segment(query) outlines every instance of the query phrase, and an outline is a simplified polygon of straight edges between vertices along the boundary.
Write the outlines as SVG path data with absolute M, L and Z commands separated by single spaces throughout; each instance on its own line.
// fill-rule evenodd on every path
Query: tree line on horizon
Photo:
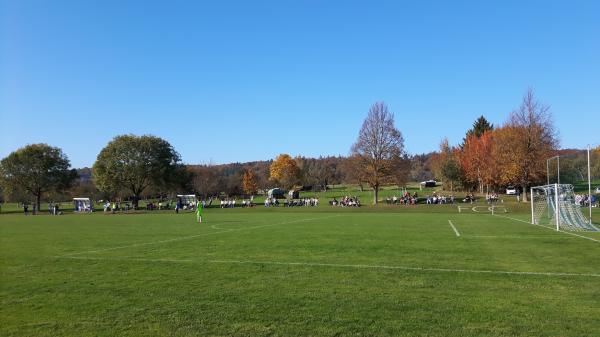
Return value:
M 166 140 L 150 135 L 121 135 L 114 138 L 101 150 L 92 168 L 73 169 L 62 149 L 44 144 L 31 144 L 17 150 L 0 161 L 0 200 L 39 203 L 43 200 L 62 200 L 77 196 L 88 196 L 96 200 L 131 200 L 135 207 L 141 198 L 167 198 L 179 193 L 193 193 L 203 198 L 253 195 L 272 187 L 318 191 L 340 184 L 356 185 L 361 190 L 369 188 L 374 191 L 374 203 L 378 202 L 378 192 L 384 186 L 405 186 L 408 182 L 435 179 L 442 181 L 445 189 L 452 191 L 496 191 L 508 185 L 520 186 L 526 194 L 529 187 L 546 183 L 546 158 L 559 154 L 574 157 L 561 168 L 561 173 L 579 181 L 584 179 L 585 155 L 582 150 L 559 150 L 558 137 L 547 106 L 537 100 L 531 88 L 525 94 L 519 108 L 511 113 L 503 126 L 494 126 L 481 115 L 467 132 L 461 144 L 452 146 L 445 137 L 441 142 L 439 150 L 425 154 L 408 155 L 404 149 L 404 139 L 395 122 L 394 115 L 383 102 L 377 102 L 371 107 L 347 156 L 329 156 L 313 158 L 283 154 L 271 160 L 215 165 L 183 165 L 179 154 Z M 600 176 L 600 145 L 593 152 L 593 171 L 595 176 Z

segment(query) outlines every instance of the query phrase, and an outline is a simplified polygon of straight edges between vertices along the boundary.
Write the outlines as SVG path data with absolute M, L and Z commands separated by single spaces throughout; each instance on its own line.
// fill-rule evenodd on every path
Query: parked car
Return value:
M 596 186 L 595 193 L 600 194 L 600 186 L 598 186 L 597 188 Z
M 509 195 L 517 195 L 517 188 L 516 188 L 513 186 L 507 186 L 506 189 L 506 194 Z
M 285 199 L 286 190 L 285 192 L 283 189 L 278 188 L 274 188 L 267 191 L 268 198 Z
M 421 186 L 424 187 L 436 187 L 437 184 L 435 180 L 428 180 L 420 183 Z

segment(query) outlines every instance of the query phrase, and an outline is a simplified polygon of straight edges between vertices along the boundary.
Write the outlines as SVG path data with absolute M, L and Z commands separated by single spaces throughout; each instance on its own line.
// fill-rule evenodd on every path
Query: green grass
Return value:
M 204 224 L 195 224 L 193 215 L 164 212 L 106 215 L 24 216 L 20 214 L 0 214 L 1 336 L 552 336 L 600 336 L 600 243 L 510 219 L 467 211 L 459 214 L 454 206 L 423 205 L 351 209 L 334 207 L 300 208 L 206 209 Z M 527 205 L 508 204 L 511 218 L 527 220 Z M 579 233 L 600 241 L 600 233 Z M 457 238 L 448 221 L 452 221 L 461 235 Z

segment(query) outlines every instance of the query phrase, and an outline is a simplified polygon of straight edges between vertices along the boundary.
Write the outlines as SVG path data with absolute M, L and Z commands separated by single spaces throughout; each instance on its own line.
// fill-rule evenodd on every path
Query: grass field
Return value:
M 170 212 L 105 215 L 24 216 L 20 214 L 0 214 L 1 336 L 600 336 L 600 233 L 580 233 L 576 236 L 525 223 L 528 218 L 527 207 L 509 207 L 509 212 L 496 216 L 468 211 L 459 214 L 455 206 L 422 205 L 414 207 L 298 208 L 206 209 L 204 224 L 196 224 L 191 213 L 177 215 Z

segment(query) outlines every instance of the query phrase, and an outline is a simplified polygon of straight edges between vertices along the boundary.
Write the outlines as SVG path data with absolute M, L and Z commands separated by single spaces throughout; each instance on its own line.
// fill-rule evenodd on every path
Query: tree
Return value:
M 294 160 L 298 169 L 298 183 L 302 185 L 307 186 L 315 184 L 315 178 L 312 174 L 313 169 L 315 165 L 315 160 L 311 158 L 301 157 L 303 156 L 297 156 Z
M 442 170 L 442 174 L 445 183 L 450 183 L 450 191 L 454 190 L 455 183 L 461 183 L 462 173 L 461 166 L 456 158 L 456 154 L 452 153 L 451 155 L 447 156 L 447 159 L 443 163 L 441 170 Z
M 405 187 L 409 180 L 411 173 L 411 158 L 405 153 L 403 156 L 396 159 L 393 164 L 394 170 L 394 183 L 399 187 Z
M 442 179 L 442 181 L 445 185 L 449 184 L 450 190 L 453 191 L 455 184 L 463 181 L 463 173 L 458 159 L 459 155 L 459 150 L 450 146 L 447 138 L 444 138 L 440 143 L 440 152 L 431 158 L 432 162 L 432 168 L 436 176 Z
M 544 182 L 546 178 L 546 159 L 554 154 L 558 146 L 558 141 L 549 111 L 549 107 L 540 102 L 535 98 L 533 90 L 529 89 L 525 95 L 518 110 L 512 112 L 507 122 L 497 135 L 496 144 L 496 159 L 503 165 L 501 177 L 504 184 L 513 184 L 518 185 L 524 190 L 523 201 L 527 202 L 527 193 L 530 187 Z
M 38 209 L 39 209 L 42 196 L 45 193 L 62 191 L 70 187 L 77 177 L 77 173 L 75 169 L 70 169 L 70 161 L 60 148 L 50 146 L 46 144 L 33 144 L 19 149 L 0 161 L 0 182 L 4 188 L 9 193 L 24 193 L 33 195 Z
M 479 187 L 480 193 L 483 193 L 483 187 L 486 185 L 495 185 L 497 182 L 496 176 L 499 168 L 492 155 L 493 139 L 493 131 L 486 131 L 480 136 L 474 134 L 467 135 L 460 154 L 460 159 L 461 167 L 464 173 L 466 181 Z
M 347 158 L 343 161 L 341 165 L 341 169 L 343 173 L 343 181 L 347 183 L 358 184 L 360 192 L 364 192 L 364 183 L 367 180 L 363 170 L 357 170 L 356 168 L 362 165 L 362 160 L 356 155 L 352 155 Z
M 270 179 L 275 182 L 280 184 L 284 188 L 292 188 L 298 181 L 300 171 L 295 160 L 291 158 L 288 154 L 280 154 L 273 162 L 270 167 Z
M 467 131 L 465 138 L 463 140 L 463 144 L 464 144 L 469 136 L 474 136 L 478 138 L 479 138 L 485 133 L 489 131 L 492 131 L 494 128 L 493 124 L 489 123 L 486 118 L 482 115 L 474 122 L 472 127 L 471 129 Z
M 249 168 L 244 169 L 243 182 L 243 188 L 245 193 L 251 195 L 252 195 L 256 194 L 258 190 L 258 186 L 254 172 Z
M 321 185 L 324 190 L 327 191 L 328 185 L 337 183 L 339 180 L 338 164 L 339 166 L 340 159 L 335 157 L 321 157 L 315 161 L 314 165 L 312 165 L 309 171 L 311 176 L 317 184 Z
M 192 177 L 192 189 L 196 194 L 205 198 L 216 195 L 221 191 L 218 188 L 218 181 L 216 173 L 216 169 L 210 165 L 202 165 L 198 166 L 188 166 L 187 169 Z
M 352 146 L 351 151 L 352 156 L 357 160 L 357 166 L 354 168 L 361 173 L 356 174 L 367 182 L 374 192 L 374 198 L 373 203 L 377 205 L 379 189 L 383 185 L 394 181 L 395 165 L 404 153 L 404 141 L 401 133 L 395 126 L 394 115 L 383 102 L 377 102 L 370 109 L 367 116 L 362 125 L 356 143 Z
M 182 175 L 183 166 L 180 162 L 180 156 L 168 142 L 158 137 L 147 135 L 140 136 L 130 135 L 122 135 L 114 138 L 106 147 L 101 150 L 93 167 L 93 175 L 96 183 L 100 190 L 112 193 L 117 193 L 123 190 L 133 194 L 133 205 L 136 209 L 141 195 L 148 187 L 163 188 L 174 185 Z
M 590 154 L 590 160 L 591 172 L 592 176 L 596 178 L 600 178 L 600 145 L 593 149 L 592 150 Z

